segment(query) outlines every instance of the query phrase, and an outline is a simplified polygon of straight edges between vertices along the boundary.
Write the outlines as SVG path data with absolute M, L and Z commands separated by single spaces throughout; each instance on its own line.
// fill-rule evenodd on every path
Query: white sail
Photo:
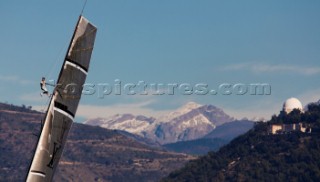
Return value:
M 31 165 L 28 172 L 27 181 L 33 182 L 48 181 L 52 181 L 54 173 L 57 167 L 65 145 L 68 133 L 72 124 L 81 97 L 82 87 L 85 81 L 88 71 L 91 56 L 94 44 L 97 28 L 82 16 L 80 16 L 71 41 L 63 64 L 48 108 L 43 126 Z

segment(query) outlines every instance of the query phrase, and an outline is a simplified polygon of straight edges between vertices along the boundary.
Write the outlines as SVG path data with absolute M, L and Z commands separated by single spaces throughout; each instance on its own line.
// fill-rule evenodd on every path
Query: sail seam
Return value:
M 90 51 L 94 48 L 92 47 L 88 48 L 87 48 L 72 50 L 75 51 Z
M 38 171 L 30 171 L 31 174 L 43 177 L 47 176 L 45 174 L 45 173 Z
M 58 108 L 54 107 L 54 110 L 66 116 L 73 121 L 73 119 L 72 115 L 71 115 L 68 113 Z
M 66 63 L 64 64 L 69 65 L 76 68 L 77 69 L 81 71 L 85 74 L 87 75 L 88 71 L 85 67 L 72 60 L 68 58 L 66 59 Z
M 74 114 L 66 108 L 68 107 L 58 102 L 54 102 L 54 110 L 60 109 L 59 110 L 58 112 L 61 111 L 67 114 L 64 115 L 70 115 L 70 116 L 73 120 L 74 116 Z

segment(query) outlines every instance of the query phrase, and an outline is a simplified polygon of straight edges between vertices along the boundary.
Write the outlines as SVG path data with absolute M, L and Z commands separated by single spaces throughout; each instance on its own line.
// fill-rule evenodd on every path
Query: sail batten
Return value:
M 58 164 L 67 139 L 67 137 L 75 116 L 81 96 L 82 91 L 82 87 L 85 81 L 89 68 L 92 51 L 94 44 L 97 28 L 93 25 L 84 17 L 80 16 L 73 35 L 63 64 L 48 108 L 43 126 L 31 165 L 28 172 L 27 181 L 51 181 Z

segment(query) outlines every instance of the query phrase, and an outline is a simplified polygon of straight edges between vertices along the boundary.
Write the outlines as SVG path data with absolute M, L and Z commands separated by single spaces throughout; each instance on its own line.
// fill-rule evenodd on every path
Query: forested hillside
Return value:
M 223 147 L 217 152 L 211 152 L 207 155 L 190 162 L 183 168 L 170 174 L 170 175 L 162 181 L 318 181 L 320 177 L 320 106 L 317 104 L 310 104 L 307 111 L 301 113 L 298 109 L 288 114 L 282 113 L 277 116 L 273 116 L 271 121 L 257 123 L 252 130 L 237 138 L 227 145 Z M 289 123 L 296 123 L 301 122 L 309 125 L 312 129 L 312 133 L 303 133 L 299 131 L 283 134 L 277 134 L 273 135 L 267 132 L 268 128 L 271 124 Z

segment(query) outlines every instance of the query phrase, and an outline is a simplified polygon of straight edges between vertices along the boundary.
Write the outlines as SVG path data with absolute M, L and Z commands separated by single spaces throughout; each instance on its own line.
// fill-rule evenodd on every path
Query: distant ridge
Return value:
M 253 128 L 254 124 L 254 122 L 253 121 L 245 120 L 238 120 L 234 121 L 228 122 L 218 126 L 212 131 L 208 134 L 202 138 L 193 140 L 176 142 L 176 143 L 165 144 L 164 147 L 169 150 L 177 152 L 181 152 L 189 154 L 198 155 L 202 155 L 206 154 L 211 151 L 216 151 L 236 137 L 247 132 L 248 131 Z
M 231 140 L 236 137 L 248 131 L 252 128 L 253 128 L 255 122 L 248 120 L 237 120 L 223 124 L 219 126 L 214 130 L 207 134 L 204 138 L 220 138 L 226 140 Z
M 201 138 L 213 130 L 218 126 L 234 120 L 235 119 L 228 115 L 221 109 L 212 105 L 201 105 L 194 102 L 190 102 L 176 110 L 158 118 L 140 116 L 135 116 L 131 114 L 119 114 L 106 118 L 101 118 L 91 119 L 84 122 L 85 124 L 96 125 L 110 129 L 122 130 L 153 140 L 162 144 L 178 142 L 179 141 L 186 141 Z

